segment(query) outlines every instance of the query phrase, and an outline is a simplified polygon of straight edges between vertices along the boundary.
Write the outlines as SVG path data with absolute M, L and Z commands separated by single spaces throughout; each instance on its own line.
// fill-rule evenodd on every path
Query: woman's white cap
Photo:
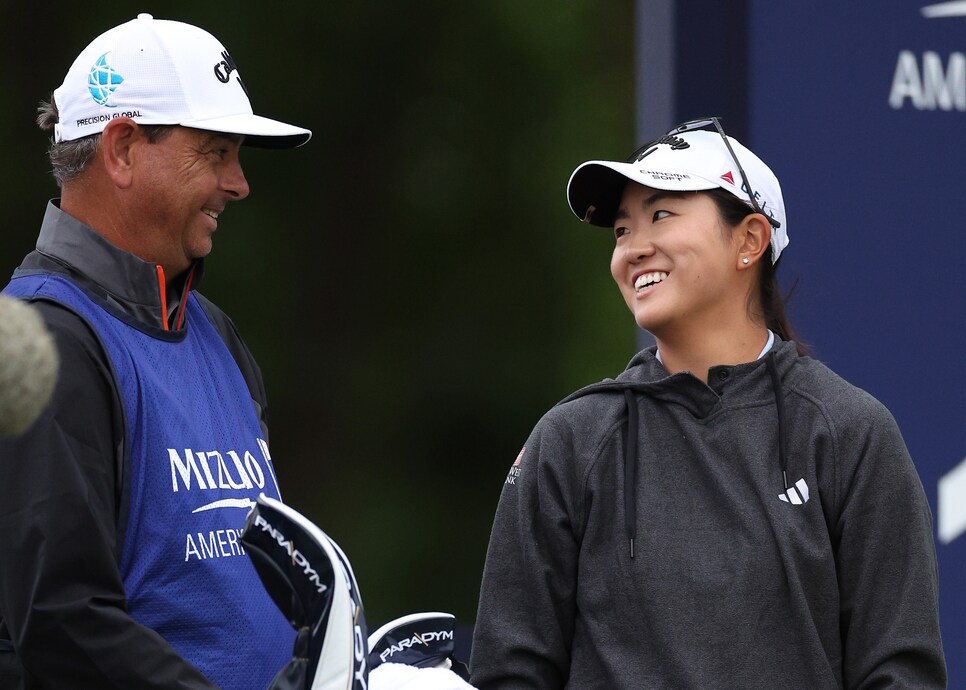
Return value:
M 137 18 L 109 30 L 94 39 L 79 55 L 70 68 L 62 85 L 54 91 L 54 100 L 60 117 L 53 136 L 56 142 L 73 140 L 101 132 L 113 118 L 129 117 L 141 125 L 180 125 L 205 130 L 245 135 L 245 144 L 271 148 L 289 148 L 302 145 L 312 136 L 309 130 L 255 115 L 237 67 L 224 46 L 211 34 L 197 27 L 176 21 L 156 20 L 149 14 L 140 14 Z
M 612 227 L 626 184 L 629 179 L 651 188 L 672 191 L 692 191 L 722 188 L 751 206 L 749 195 L 732 156 L 719 132 L 697 130 L 664 136 L 641 149 L 627 162 L 605 161 L 588 161 L 577 167 L 572 174 L 567 187 L 569 205 L 574 214 L 584 222 L 603 227 Z M 733 138 L 727 137 L 745 173 L 762 212 L 780 223 L 779 227 L 772 226 L 771 237 L 773 261 L 777 261 L 782 251 L 789 243 L 784 203 L 778 179 L 764 162 Z

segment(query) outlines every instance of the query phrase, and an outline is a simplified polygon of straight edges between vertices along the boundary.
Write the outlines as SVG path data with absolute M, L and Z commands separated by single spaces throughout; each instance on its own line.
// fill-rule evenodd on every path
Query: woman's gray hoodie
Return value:
M 587 388 L 550 410 L 539 422 L 507 476 L 494 523 L 485 567 L 471 663 L 473 683 L 480 688 L 607 688 L 945 688 L 946 674 L 938 624 L 937 571 L 931 514 L 919 478 L 893 418 L 880 402 L 841 379 L 818 361 L 797 355 L 794 343 L 778 341 L 769 354 L 754 363 L 711 368 L 707 385 L 687 372 L 669 376 L 651 349 L 641 352 L 616 380 Z

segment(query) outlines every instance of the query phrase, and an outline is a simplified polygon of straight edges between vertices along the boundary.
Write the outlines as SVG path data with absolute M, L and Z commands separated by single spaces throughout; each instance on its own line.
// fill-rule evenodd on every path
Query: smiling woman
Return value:
M 573 393 L 541 418 L 511 469 L 497 509 L 484 573 L 471 667 L 473 682 L 482 690 L 510 687 L 550 688 L 867 687 L 946 687 L 946 672 L 938 625 L 936 564 L 930 512 L 918 476 L 893 418 L 877 400 L 838 377 L 794 342 L 775 280 L 775 267 L 790 238 L 779 181 L 763 161 L 725 133 L 714 119 L 684 124 L 636 151 L 627 162 L 591 161 L 575 169 L 567 189 L 571 208 L 585 222 L 613 229 L 612 275 L 637 324 L 654 334 L 656 345 L 637 354 L 622 374 Z
M 762 242 L 762 231 L 768 226 L 758 215 L 749 215 L 749 222 L 723 234 L 716 205 L 708 195 L 660 191 L 632 182 L 625 187 L 615 225 L 616 242 L 611 264 L 611 272 L 639 326 L 661 338 L 665 358 L 678 356 L 679 351 L 703 340 L 711 347 L 714 340 L 729 344 L 735 351 L 726 355 L 724 363 L 752 360 L 767 338 L 763 325 L 741 316 L 747 297 L 752 294 L 753 274 L 751 256 L 756 259 L 767 242 Z M 706 366 L 690 367 L 682 366 L 706 377 Z

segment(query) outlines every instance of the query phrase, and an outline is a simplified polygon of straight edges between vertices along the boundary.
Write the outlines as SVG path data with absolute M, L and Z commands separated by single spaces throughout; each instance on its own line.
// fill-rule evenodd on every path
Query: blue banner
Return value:
M 835 371 L 880 399 L 897 418 L 936 516 L 942 630 L 952 688 L 966 687 L 966 586 L 966 366 L 966 272 L 960 270 L 966 251 L 966 2 L 838 2 L 781 3 L 757 0 L 748 5 L 747 54 L 748 133 L 752 148 L 774 169 L 782 183 L 791 241 L 780 270 L 786 287 L 799 280 L 789 311 L 800 334 Z

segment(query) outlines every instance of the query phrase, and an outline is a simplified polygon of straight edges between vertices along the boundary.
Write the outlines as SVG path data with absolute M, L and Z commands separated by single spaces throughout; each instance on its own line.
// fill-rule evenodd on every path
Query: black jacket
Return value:
M 945 688 L 946 671 L 938 621 L 938 579 L 930 508 L 894 418 L 880 402 L 837 376 L 817 360 L 797 356 L 794 342 L 776 342 L 769 354 L 756 362 L 711 368 L 707 384 L 687 372 L 669 375 L 651 349 L 641 352 L 616 380 L 589 387 L 550 410 L 538 423 L 506 478 L 494 523 L 483 579 L 471 661 L 472 682 L 482 690 L 525 688 L 544 690 L 732 688 L 793 688 L 798 689 Z
M 34 303 L 55 339 L 61 360 L 60 374 L 50 405 L 25 435 L 0 441 L 0 600 L 0 688 L 137 688 L 194 689 L 215 687 L 153 631 L 135 622 L 126 612 L 124 590 L 118 570 L 119 549 L 123 542 L 128 499 L 121 404 L 109 361 L 94 333 L 80 317 L 59 304 L 40 300 Z M 17 271 L 60 273 L 107 302 L 115 315 L 151 326 L 177 328 L 186 292 L 199 286 L 203 268 L 200 261 L 169 285 L 163 285 L 156 267 L 114 247 L 99 235 L 58 209 L 56 200 L 49 204 L 35 252 L 29 253 Z M 195 295 L 232 354 L 249 387 L 267 441 L 267 406 L 260 370 L 229 318 L 196 291 Z

